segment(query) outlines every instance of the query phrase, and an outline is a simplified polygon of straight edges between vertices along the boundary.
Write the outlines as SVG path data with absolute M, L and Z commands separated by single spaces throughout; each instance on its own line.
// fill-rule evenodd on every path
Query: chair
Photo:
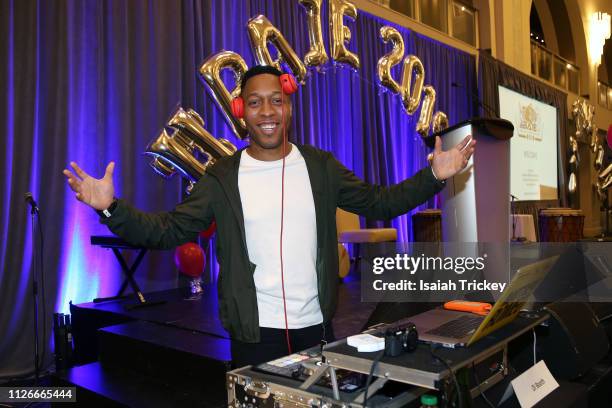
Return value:
M 397 240 L 397 230 L 394 228 L 361 228 L 360 223 L 359 216 L 355 214 L 348 212 L 338 208 L 336 212 L 336 221 L 338 240 L 339 244 L 354 244 L 354 257 L 352 260 L 356 269 L 360 260 L 359 253 L 359 244 L 368 243 L 372 243 L 393 242 Z

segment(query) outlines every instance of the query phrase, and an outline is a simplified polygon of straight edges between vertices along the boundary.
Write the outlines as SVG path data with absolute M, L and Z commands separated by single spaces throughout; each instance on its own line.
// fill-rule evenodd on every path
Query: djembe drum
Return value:
M 435 209 L 429 209 L 412 214 L 413 238 L 413 242 L 442 242 L 441 210 Z
M 569 208 L 548 208 L 539 211 L 539 230 L 541 242 L 574 242 L 583 238 L 584 216 L 582 210 L 577 210 Z

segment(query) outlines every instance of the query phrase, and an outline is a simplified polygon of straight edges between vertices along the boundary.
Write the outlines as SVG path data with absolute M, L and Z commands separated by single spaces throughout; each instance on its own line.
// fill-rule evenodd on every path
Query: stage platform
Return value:
M 86 406 L 98 405 L 109 406 L 152 407 L 177 406 L 221 407 L 226 405 L 225 374 L 231 367 L 230 341 L 218 318 L 216 286 L 208 285 L 200 297 L 191 297 L 187 287 L 145 294 L 146 299 L 154 304 L 150 306 L 131 308 L 138 303 L 134 296 L 98 303 L 71 304 L 71 310 L 76 362 L 77 366 L 58 375 L 58 381 L 77 386 L 77 394 L 85 396 L 79 401 Z
M 77 366 L 57 375 L 59 384 L 72 384 L 77 387 L 77 393 L 83 396 L 78 405 L 87 406 L 120 406 L 141 407 L 184 406 L 217 407 L 226 406 L 225 374 L 231 367 L 231 354 L 229 337 L 219 321 L 216 285 L 205 285 L 203 295 L 191 298 L 188 287 L 144 294 L 148 302 L 161 303 L 132 309 L 138 302 L 134 295 L 120 299 L 97 303 L 70 304 L 75 348 L 75 362 Z M 360 301 L 360 281 L 349 280 L 340 285 L 338 309 L 333 324 L 336 337 L 341 338 L 360 332 L 376 305 Z
M 144 307 L 130 308 L 138 303 L 132 295 L 123 299 L 97 303 L 91 302 L 79 304 L 71 304 L 71 310 L 77 365 L 97 360 L 97 345 L 95 341 L 97 329 L 117 324 L 140 321 L 166 327 L 170 330 L 180 330 L 207 338 L 230 339 L 227 333 L 223 328 L 218 317 L 217 290 L 215 285 L 206 285 L 203 294 L 198 297 L 191 297 L 187 288 L 174 289 L 146 294 L 146 300 L 153 303 L 160 302 L 164 303 Z M 220 342 L 219 357 L 229 356 L 229 344 L 224 348 Z

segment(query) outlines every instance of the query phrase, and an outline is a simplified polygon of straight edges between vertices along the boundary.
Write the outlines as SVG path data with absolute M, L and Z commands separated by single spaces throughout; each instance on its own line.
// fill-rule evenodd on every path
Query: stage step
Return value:
M 214 403 L 224 403 L 227 397 L 225 389 L 225 373 L 231 368 L 230 340 L 208 334 L 145 321 L 136 321 L 99 329 L 98 336 L 99 359 L 104 368 L 126 369 L 149 378 L 154 378 L 163 383 L 178 389 L 182 389 Z
M 213 401 L 191 393 L 187 390 L 179 389 L 160 382 L 156 379 L 148 378 L 129 370 L 115 369 L 102 366 L 99 361 L 70 369 L 63 373 L 56 373 L 57 380 L 54 385 L 61 386 L 75 386 L 77 402 L 69 404 L 73 407 L 103 407 L 108 408 L 123 407 L 142 408 L 191 407 L 221 407 L 226 405 L 225 401 Z

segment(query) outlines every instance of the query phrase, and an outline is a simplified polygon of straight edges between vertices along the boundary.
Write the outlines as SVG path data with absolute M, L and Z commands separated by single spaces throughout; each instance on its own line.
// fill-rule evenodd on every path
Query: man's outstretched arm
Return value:
M 402 215 L 431 198 L 443 188 L 445 180 L 453 176 L 465 167 L 474 150 L 475 141 L 468 136 L 453 148 L 447 151 L 442 151 L 440 137 L 437 138 L 432 161 L 432 165 L 421 170 L 411 177 L 397 184 L 387 187 L 367 183 L 346 168 L 334 158 L 330 159 L 331 174 L 336 174 L 335 182 L 338 183 L 338 195 L 337 200 L 338 206 L 346 210 L 369 218 L 386 220 Z
M 153 213 L 147 213 L 140 211 L 123 200 L 117 200 L 115 205 L 113 178 L 114 162 L 109 163 L 103 178 L 97 179 L 92 177 L 81 169 L 76 163 L 72 162 L 71 165 L 77 175 L 66 169 L 63 172 L 71 189 L 75 192 L 78 200 L 98 211 L 101 216 L 101 221 L 108 226 L 112 232 L 134 245 L 152 248 L 172 248 L 196 238 L 197 234 L 208 227 L 212 221 L 213 215 L 210 201 L 212 196 L 209 190 L 215 188 L 216 184 L 206 175 L 201 178 L 194 188 L 191 195 L 169 212 Z M 100 213 L 113 206 L 112 213 Z

